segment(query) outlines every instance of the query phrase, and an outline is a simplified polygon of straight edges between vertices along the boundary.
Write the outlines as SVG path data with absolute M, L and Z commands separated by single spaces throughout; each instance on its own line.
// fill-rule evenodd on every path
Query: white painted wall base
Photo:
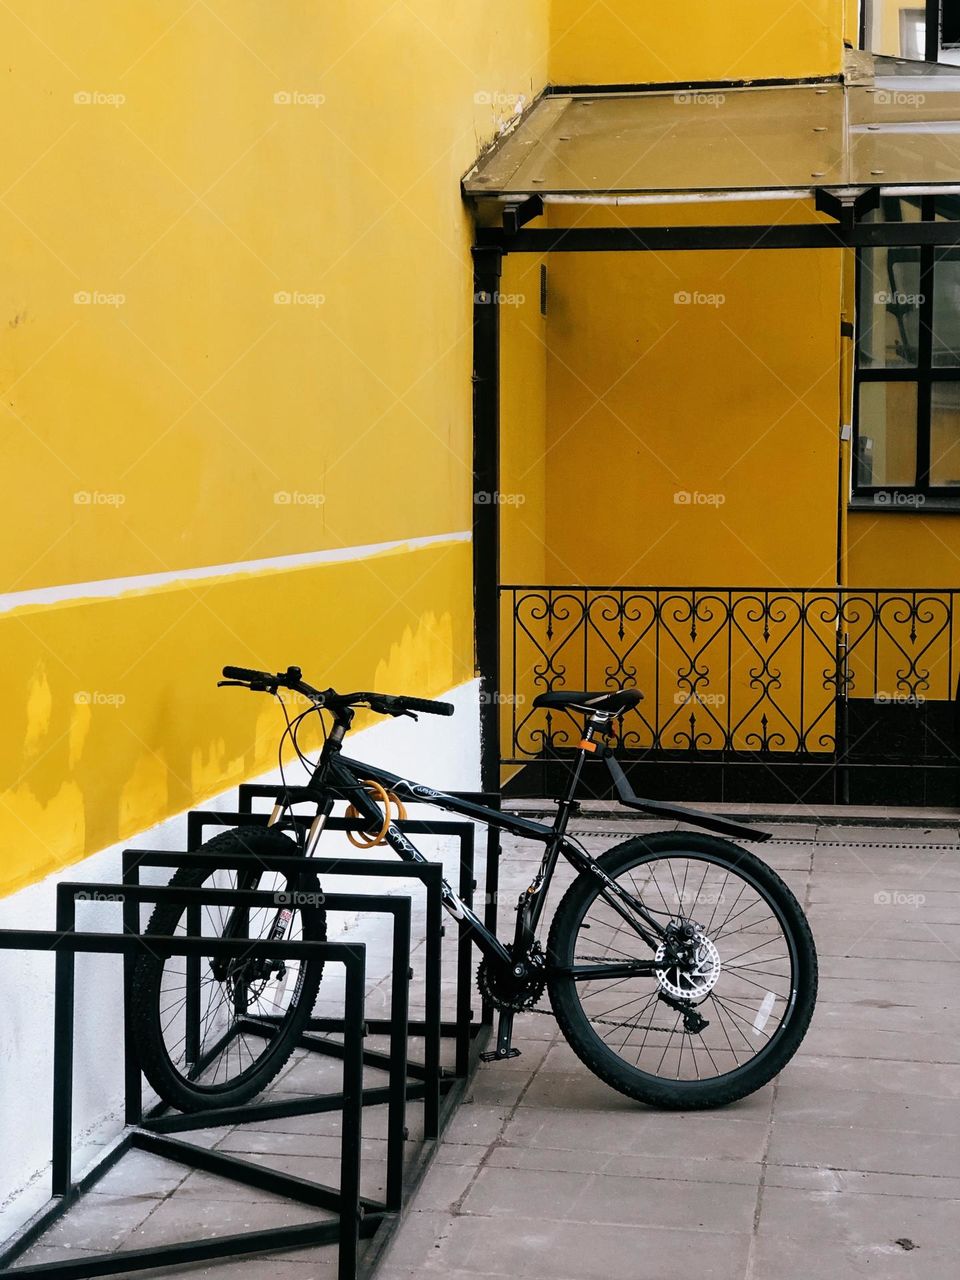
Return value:
M 0 952 L 0 1241 L 10 1235 L 47 1200 L 52 1101 L 53 955 Z M 77 962 L 76 1040 L 74 1113 L 77 1173 L 122 1129 L 122 1045 L 121 962 L 119 957 L 79 956 Z M 417 724 L 407 719 L 381 722 L 348 738 L 347 753 L 420 781 L 449 790 L 478 788 L 480 775 L 478 682 L 471 681 L 443 695 L 458 708 L 454 718 L 422 717 Z M 108 848 L 0 902 L 0 928 L 53 929 L 56 885 L 65 880 L 119 882 L 122 850 L 130 847 L 183 850 L 186 843 L 186 815 L 179 815 L 122 844 Z M 79 926 L 92 931 L 120 931 L 119 904 L 90 902 L 80 905 Z M 329 832 L 319 846 L 323 856 L 357 855 L 343 837 Z M 403 891 L 401 881 L 366 882 L 350 881 L 350 887 L 372 892 Z M 205 802 L 203 809 L 234 808 L 235 790 Z M 301 782 L 304 774 L 299 765 L 286 767 L 288 782 Z M 144 874 L 144 882 L 163 883 L 170 875 L 162 871 Z M 276 771 L 258 781 L 279 781 Z M 337 889 L 348 891 L 346 882 L 338 881 Z

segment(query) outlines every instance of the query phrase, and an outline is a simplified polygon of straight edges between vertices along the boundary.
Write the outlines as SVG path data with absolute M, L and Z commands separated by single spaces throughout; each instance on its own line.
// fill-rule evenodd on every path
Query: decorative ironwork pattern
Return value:
M 886 704 L 953 701 L 956 693 L 956 603 L 960 591 L 933 589 L 674 588 L 502 586 L 500 599 L 505 627 L 501 718 L 505 763 L 522 763 L 576 745 L 579 727 L 567 716 L 532 707 L 535 694 L 548 690 L 638 687 L 645 700 L 619 723 L 617 746 L 630 752 L 679 752 L 700 757 L 729 752 L 828 759 L 842 748 L 843 708 L 856 698 Z

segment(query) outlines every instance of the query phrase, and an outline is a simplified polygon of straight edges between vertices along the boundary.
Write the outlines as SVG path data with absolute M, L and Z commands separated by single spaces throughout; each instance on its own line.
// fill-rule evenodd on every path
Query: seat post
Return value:
M 559 803 L 554 826 L 555 835 L 564 836 L 569 820 L 577 806 L 575 795 L 587 757 L 597 752 L 596 732 L 608 724 L 612 717 L 607 712 L 591 712 L 586 719 L 583 734 L 578 744 L 578 751 L 566 793 Z

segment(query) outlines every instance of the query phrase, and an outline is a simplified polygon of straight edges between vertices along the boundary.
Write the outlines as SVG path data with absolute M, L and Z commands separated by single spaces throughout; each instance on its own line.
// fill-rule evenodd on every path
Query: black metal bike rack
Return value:
M 163 954 L 186 955 L 188 971 L 199 975 L 200 957 L 231 953 L 222 940 L 199 937 L 202 906 L 276 902 L 272 893 L 139 885 L 140 868 L 195 866 L 221 870 L 246 869 L 247 861 L 197 851 L 204 829 L 266 824 L 270 816 L 253 812 L 253 799 L 282 797 L 285 789 L 245 783 L 235 812 L 194 811 L 188 815 L 188 853 L 126 849 L 122 884 L 63 883 L 57 887 L 57 932 L 0 931 L 0 947 L 56 951 L 52 1200 L 0 1249 L 0 1270 L 5 1270 L 131 1149 L 139 1149 L 297 1201 L 339 1212 L 336 1220 L 19 1268 L 17 1274 L 55 1275 L 66 1280 L 339 1241 L 340 1280 L 357 1276 L 359 1237 L 373 1237 L 368 1256 L 379 1256 L 397 1222 L 405 1195 L 423 1176 L 443 1127 L 463 1093 L 490 1029 L 492 1011 L 485 1007 L 480 1023 L 473 1022 L 471 942 L 462 926 L 459 934 L 455 1020 L 443 1021 L 441 1001 L 442 865 L 346 856 L 336 858 L 270 857 L 259 863 L 280 873 L 314 873 L 420 881 L 427 892 L 424 1019 L 409 1020 L 410 897 L 324 893 L 324 905 L 333 910 L 388 913 L 394 918 L 390 1018 L 365 1020 L 363 946 L 339 943 L 270 944 L 272 957 L 299 958 L 297 947 L 311 947 L 317 959 L 346 957 L 347 983 L 344 1018 L 311 1018 L 299 1042 L 302 1049 L 343 1060 L 343 1083 L 341 1092 L 181 1115 L 161 1103 L 144 1114 L 141 1078 L 130 1030 L 131 977 L 137 948 L 144 944 L 139 919 L 141 902 L 180 902 L 187 906 L 187 936 L 163 941 Z M 73 969 L 77 951 L 120 952 L 124 956 L 125 1133 L 77 1183 L 72 1180 Z M 343 1112 L 340 1191 L 173 1139 L 168 1135 L 210 1127 L 335 1110 Z M 387 1104 L 387 1179 L 383 1203 L 359 1197 L 359 1162 L 362 1107 Z M 459 895 L 473 904 L 475 828 L 469 822 L 405 820 L 398 824 L 408 834 L 451 836 L 460 841 Z M 122 899 L 124 936 L 76 933 L 76 902 L 86 897 Z M 488 829 L 485 872 L 485 923 L 496 929 L 500 833 Z M 424 1100 L 424 1142 L 418 1157 L 405 1166 L 406 1102 Z M 364 1064 L 388 1072 L 387 1087 L 363 1088 Z M 455 1039 L 456 1055 L 453 1072 L 441 1067 L 441 1038 Z M 361 831 L 361 821 L 331 817 L 327 830 Z M 424 1037 L 424 1062 L 408 1059 L 408 1038 Z M 388 1053 L 363 1046 L 366 1035 L 389 1035 Z M 464 797 L 498 808 L 499 796 L 464 792 Z M 302 830 L 310 821 L 293 815 L 278 825 Z M 247 940 L 237 940 L 247 956 L 261 953 Z M 355 1026 L 358 982 L 360 1018 Z
M 303 793 L 295 802 L 310 803 L 310 795 L 302 788 L 289 788 L 279 784 L 243 783 L 238 786 L 237 810 L 233 812 L 193 811 L 188 816 L 187 837 L 188 849 L 200 844 L 203 828 L 208 825 L 235 826 L 247 823 L 267 824 L 270 815 L 253 811 L 254 800 L 282 801 L 293 792 Z M 473 893 L 477 887 L 475 876 L 475 829 L 472 824 L 447 820 L 423 821 L 404 819 L 395 824 L 406 834 L 452 835 L 461 839 L 460 875 L 457 891 L 462 900 L 473 906 Z M 484 863 L 484 924 L 493 933 L 497 931 L 499 880 L 500 832 L 487 826 Z M 502 807 L 502 796 L 498 791 L 449 791 L 452 796 L 498 810 Z M 458 990 L 471 986 L 471 942 L 461 929 Z M 363 830 L 362 823 L 330 817 L 324 830 L 344 832 Z M 470 1042 L 464 1043 L 462 1033 L 457 1048 L 457 1074 L 466 1068 Z M 484 1001 L 481 1023 L 488 1028 L 493 1025 L 493 1008 Z M 455 1029 L 445 1023 L 441 1033 L 445 1036 L 457 1034 Z M 279 825 L 310 824 L 301 817 Z M 461 1010 L 458 1006 L 458 1025 Z
M 56 930 L 0 930 L 0 949 L 55 952 L 52 1176 L 52 1200 L 0 1250 L 0 1268 L 6 1269 L 132 1149 L 143 1150 L 313 1207 L 334 1210 L 337 1219 L 99 1255 L 17 1268 L 15 1274 L 53 1276 L 71 1280 L 256 1253 L 339 1242 L 339 1280 L 352 1280 L 356 1276 L 359 1237 L 374 1234 L 385 1208 L 360 1196 L 365 946 L 358 944 L 315 942 L 252 942 L 248 939 L 149 936 L 151 953 L 161 955 L 301 959 L 343 964 L 346 971 L 340 1189 L 308 1181 L 139 1128 L 130 1128 L 78 1182 L 72 1176 L 72 1130 L 75 976 L 77 953 L 120 954 L 129 962 L 144 946 L 143 934 L 78 933 L 73 922 L 74 892 L 85 892 L 84 886 L 65 886 L 71 895 L 58 894 Z M 148 902 L 159 889 L 126 890 Z M 271 902 L 273 894 L 252 895 Z M 172 889 L 171 895 L 191 892 Z
M 457 1078 L 442 1069 L 440 1061 L 442 870 L 438 863 L 413 867 L 359 858 L 345 866 L 342 859 L 311 858 L 309 869 L 322 875 L 381 876 L 389 879 L 419 879 L 427 886 L 426 1006 L 424 1021 L 411 1022 L 404 1012 L 404 1097 L 425 1099 L 425 1138 L 437 1138 L 440 1130 L 440 1099 Z M 144 1123 L 157 1130 L 165 1132 L 336 1109 L 337 1095 L 326 1095 L 324 1107 L 285 1103 L 250 1104 L 228 1111 L 221 1109 L 199 1114 L 181 1115 L 161 1104 L 143 1116 L 139 1074 L 127 1081 L 127 1123 Z M 246 870 L 250 864 L 247 856 L 191 852 L 185 854 L 162 851 L 126 850 L 124 857 L 124 886 L 135 884 L 141 868 L 195 867 L 212 870 Z M 334 910 L 391 911 L 395 903 L 404 902 L 408 942 L 405 956 L 393 951 L 394 982 L 398 973 L 409 975 L 409 899 L 362 894 L 341 895 L 324 892 L 324 905 Z M 299 1046 L 329 1056 L 342 1057 L 343 1045 L 326 1034 L 342 1031 L 341 1019 L 310 1018 Z M 263 870 L 294 874 L 304 872 L 305 858 L 292 852 L 289 856 L 257 856 Z M 409 1062 L 406 1057 L 406 1038 L 420 1034 L 425 1038 L 425 1062 Z M 384 1021 L 364 1019 L 364 1034 L 387 1034 L 394 1043 L 394 1014 Z M 392 1055 L 364 1048 L 364 1064 L 391 1070 L 393 1065 Z M 367 1106 L 391 1101 L 383 1090 L 365 1090 L 364 1099 Z

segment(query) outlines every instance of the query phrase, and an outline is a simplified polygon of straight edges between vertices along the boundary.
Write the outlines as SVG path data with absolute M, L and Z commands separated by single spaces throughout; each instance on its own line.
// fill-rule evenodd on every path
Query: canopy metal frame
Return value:
M 960 221 L 937 221 L 929 216 L 909 223 L 866 221 L 888 189 L 879 185 L 852 187 L 825 186 L 813 189 L 815 211 L 832 219 L 790 224 L 767 222 L 753 225 L 537 227 L 527 225 L 545 212 L 542 197 L 531 195 L 503 203 L 501 226 L 477 226 L 473 250 L 473 380 L 474 484 L 473 543 L 476 660 L 481 686 L 481 771 L 484 790 L 499 788 L 500 753 L 499 690 L 501 667 L 499 601 L 501 544 L 499 510 L 500 454 L 500 284 L 504 257 L 509 254 L 664 252 L 687 250 L 773 251 L 778 250 L 921 246 L 960 247 Z

